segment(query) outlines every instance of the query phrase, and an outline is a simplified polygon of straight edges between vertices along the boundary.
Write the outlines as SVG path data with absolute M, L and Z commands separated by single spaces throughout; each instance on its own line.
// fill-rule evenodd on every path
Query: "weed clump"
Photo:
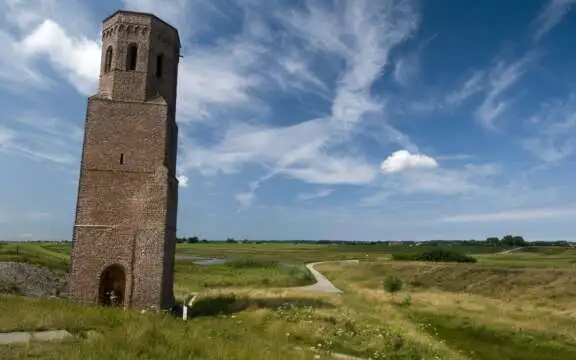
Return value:
M 392 275 L 388 275 L 384 281 L 383 285 L 385 290 L 390 293 L 393 294 L 400 291 L 403 287 L 403 283 L 401 279 L 396 276 Z

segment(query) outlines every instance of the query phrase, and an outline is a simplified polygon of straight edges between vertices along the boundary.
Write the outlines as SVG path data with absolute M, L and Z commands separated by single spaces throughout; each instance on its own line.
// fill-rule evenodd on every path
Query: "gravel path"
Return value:
M 306 264 L 307 269 L 308 269 L 315 279 L 316 283 L 312 285 L 296 288 L 299 290 L 319 292 L 328 293 L 342 293 L 343 291 L 335 286 L 322 274 L 315 268 L 316 265 L 324 263 L 329 263 L 335 261 L 326 261 L 324 262 L 318 262 Z M 358 260 L 347 260 L 343 262 L 358 262 Z
M 516 252 L 523 249 L 522 247 L 516 247 L 518 248 L 508 249 L 510 250 L 505 250 L 501 252 L 498 253 L 500 254 L 507 254 L 511 253 Z

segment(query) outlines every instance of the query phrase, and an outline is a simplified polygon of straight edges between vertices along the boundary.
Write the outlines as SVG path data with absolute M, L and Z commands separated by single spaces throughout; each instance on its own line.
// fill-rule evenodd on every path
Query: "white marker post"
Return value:
M 183 320 L 187 320 L 188 314 L 188 307 L 192 307 L 193 304 L 197 297 L 198 293 L 191 293 L 185 300 L 183 304 L 183 317 L 182 315 Z

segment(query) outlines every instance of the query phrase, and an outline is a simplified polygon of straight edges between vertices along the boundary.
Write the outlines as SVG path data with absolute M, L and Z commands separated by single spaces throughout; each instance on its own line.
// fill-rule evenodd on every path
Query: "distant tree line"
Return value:
M 357 241 L 335 240 L 253 240 L 244 239 L 240 241 L 230 237 L 224 240 L 213 240 L 201 239 L 197 236 L 189 237 L 177 237 L 177 242 L 190 244 L 197 243 L 220 243 L 224 242 L 232 244 L 277 244 L 281 243 L 304 244 L 325 244 L 340 245 L 363 246 L 372 246 L 376 245 L 383 246 L 421 246 L 419 245 L 432 246 L 461 245 L 478 246 L 513 247 L 538 246 L 575 246 L 576 244 L 564 240 L 552 241 L 536 241 L 528 242 L 522 236 L 516 235 L 506 235 L 500 238 L 496 237 L 489 237 L 484 240 L 445 240 L 409 241 L 405 240 L 401 241 Z

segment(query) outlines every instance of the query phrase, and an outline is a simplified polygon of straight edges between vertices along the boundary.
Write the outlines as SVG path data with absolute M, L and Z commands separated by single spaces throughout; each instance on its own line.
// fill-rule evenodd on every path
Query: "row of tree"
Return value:
M 422 242 L 412 241 L 354 241 L 332 240 L 288 240 L 250 241 L 247 239 L 241 240 L 237 240 L 233 238 L 227 238 L 224 242 L 231 243 L 253 243 L 257 244 L 270 243 L 317 244 L 331 244 L 354 245 L 386 245 L 391 246 L 395 245 L 410 246 L 424 245 L 431 246 L 456 245 L 485 245 L 503 247 L 545 246 L 571 246 L 570 242 L 564 240 L 551 242 L 549 241 L 538 241 L 528 242 L 522 236 L 514 235 L 506 235 L 500 238 L 496 237 L 489 237 L 485 240 L 431 240 Z M 177 243 L 193 243 L 222 242 L 220 241 L 211 241 L 194 236 L 192 237 L 177 237 Z

